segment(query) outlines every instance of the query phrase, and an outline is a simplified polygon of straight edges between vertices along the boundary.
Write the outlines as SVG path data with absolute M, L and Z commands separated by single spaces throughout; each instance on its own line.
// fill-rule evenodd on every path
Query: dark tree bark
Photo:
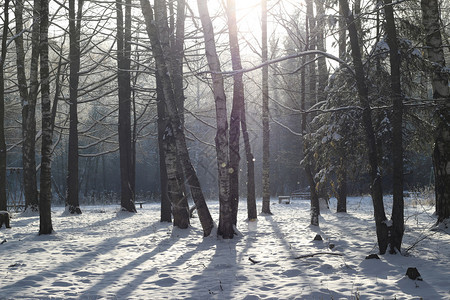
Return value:
M 80 61 L 80 33 L 82 12 L 83 0 L 78 0 L 78 10 L 76 14 L 75 0 L 69 0 L 69 25 L 70 47 L 69 51 L 70 65 L 69 85 L 70 89 L 69 93 L 69 120 L 70 118 L 69 127 L 68 165 L 67 186 L 66 208 L 70 214 L 81 214 L 81 210 L 79 206 L 79 181 L 78 177 L 79 169 L 78 163 L 79 159 L 78 152 L 78 113 L 77 109 Z
M 438 119 L 437 128 L 435 134 L 435 138 L 433 154 L 433 161 L 435 180 L 436 212 L 438 224 L 449 218 L 450 218 L 450 174 L 449 170 L 450 160 L 450 125 L 450 91 L 448 85 L 448 75 L 443 71 L 446 66 L 441 33 L 439 7 L 438 0 L 421 0 L 422 16 L 422 21 L 425 29 L 426 37 L 426 42 L 428 59 L 434 64 L 434 71 L 432 77 L 433 99 L 436 99 L 439 106 L 437 113 Z
M 182 126 L 177 107 L 173 90 L 173 83 L 169 71 L 169 66 L 165 59 L 163 51 L 158 35 L 158 31 L 150 2 L 145 0 L 140 1 L 145 20 L 147 33 L 150 39 L 156 64 L 156 68 L 162 84 L 165 103 L 165 107 L 168 118 L 176 143 L 176 147 L 177 155 L 183 163 L 183 170 L 186 175 L 192 196 L 197 209 L 198 214 L 203 230 L 205 236 L 209 236 L 214 225 L 202 192 L 198 178 L 190 160 L 185 138 L 183 130 L 181 130 Z M 166 163 L 167 166 L 167 158 Z
M 339 164 L 337 167 L 337 186 L 336 190 L 337 206 L 337 212 L 346 212 L 347 210 L 347 176 L 346 161 L 343 155 L 342 155 L 339 160 Z
M 119 136 L 120 167 L 121 189 L 121 205 L 122 209 L 131 212 L 136 212 L 134 201 L 135 194 L 133 189 L 134 183 L 132 182 L 134 169 L 132 169 L 131 128 L 131 84 L 129 71 L 131 66 L 130 62 L 131 42 L 131 0 L 126 0 L 125 4 L 120 0 L 116 1 L 117 17 L 117 52 L 118 74 L 119 104 L 119 124 L 118 128 Z M 124 22 L 123 5 L 125 8 L 125 20 Z
M 51 234 L 53 231 L 51 215 L 51 202 L 52 198 L 51 183 L 51 165 L 52 143 L 52 124 L 50 98 L 49 62 L 48 51 L 49 47 L 48 42 L 49 10 L 49 4 L 48 0 L 41 0 L 40 15 L 40 67 L 41 89 L 41 102 L 42 122 L 41 155 L 40 191 L 39 205 L 40 221 L 40 227 L 39 234 Z
M 339 0 L 343 15 L 346 19 L 350 40 L 353 63 L 355 68 L 356 84 L 360 103 L 363 109 L 362 119 L 364 128 L 368 150 L 370 174 L 371 178 L 371 193 L 374 209 L 374 215 L 376 226 L 376 230 L 380 254 L 385 254 L 388 243 L 388 231 L 386 223 L 386 218 L 383 201 L 383 197 L 380 171 L 378 167 L 378 161 L 376 141 L 371 115 L 371 110 L 368 95 L 368 90 L 365 79 L 365 75 L 363 67 L 357 30 L 353 14 L 350 12 L 347 0 Z
M 25 71 L 25 55 L 23 41 L 23 37 L 19 33 L 23 31 L 23 8 L 24 4 L 23 0 L 18 0 L 15 7 L 16 27 L 16 33 L 19 36 L 15 39 L 16 49 L 17 73 L 19 89 L 22 107 L 22 136 L 23 140 L 22 149 L 23 178 L 25 205 L 27 210 L 38 211 L 38 195 L 36 169 L 36 160 L 35 156 L 36 148 L 35 142 L 36 130 L 36 117 L 35 119 L 37 97 L 39 84 L 38 79 L 39 47 L 40 23 L 37 21 L 32 23 L 31 52 L 31 61 L 29 75 L 29 92 Z M 33 19 L 39 21 L 40 11 L 40 0 L 34 0 Z
M 401 60 L 397 39 L 397 34 L 392 3 L 392 0 L 384 0 L 385 6 L 386 31 L 387 37 L 387 42 L 389 46 L 390 58 L 391 80 L 392 97 L 393 107 L 391 125 L 392 123 L 392 137 L 393 141 L 392 145 L 393 163 L 393 205 L 391 218 L 392 222 L 392 227 L 390 230 L 390 253 L 394 253 L 401 251 L 401 247 L 404 230 L 404 210 L 403 187 L 403 143 L 402 126 L 403 108 L 400 72 Z
M 229 179 L 230 168 L 229 163 L 228 136 L 227 109 L 223 78 L 221 74 L 220 63 L 215 46 L 214 33 L 212 22 L 210 17 L 206 0 L 197 0 L 200 17 L 203 28 L 203 32 L 205 44 L 205 50 L 209 68 L 212 72 L 213 92 L 215 100 L 216 112 L 216 122 L 217 130 L 215 139 L 218 169 L 219 187 L 219 196 L 220 208 L 218 234 L 226 239 L 232 238 L 234 234 L 233 223 L 233 205 L 230 200 L 229 192 L 230 188 Z
M 262 148 L 263 154 L 262 185 L 263 190 L 262 213 L 272 215 L 270 208 L 270 136 L 269 113 L 269 93 L 268 78 L 269 72 L 268 65 L 264 65 L 262 68 L 262 115 L 263 137 L 263 144 Z M 267 26 L 267 0 L 262 0 L 262 14 L 261 18 L 262 26 L 262 63 L 266 62 L 268 59 Z
M 239 199 L 239 179 L 240 149 L 240 130 L 241 116 L 244 104 L 244 95 L 243 74 L 239 73 L 233 76 L 234 81 L 233 92 L 233 99 L 230 120 L 229 141 L 230 169 L 230 190 L 229 197 L 232 204 L 233 224 L 237 225 L 237 218 Z M 227 3 L 228 28 L 232 65 L 233 70 L 238 70 L 242 69 L 239 46 L 238 39 L 238 33 L 236 19 L 236 9 L 234 0 L 228 0 Z
M 346 163 L 345 150 L 341 150 L 339 153 L 339 163 L 337 171 L 337 185 L 336 189 L 337 207 L 337 212 L 346 212 L 347 204 L 347 172 Z M 347 53 L 346 48 L 347 43 L 346 38 L 346 21 L 344 16 L 342 12 L 342 8 L 340 6 L 339 11 L 339 47 L 339 58 L 344 61 L 346 57 Z
M 248 220 L 252 221 L 257 219 L 257 214 L 256 195 L 255 191 L 256 189 L 255 180 L 255 176 L 254 157 L 251 151 L 249 136 L 247 128 L 246 118 L 246 114 L 245 105 L 244 105 L 242 110 L 241 117 L 241 123 L 246 154 L 247 172 L 247 212 Z
M 157 92 L 157 103 L 158 125 L 158 143 L 159 155 L 160 177 L 161 201 L 161 222 L 172 222 L 171 211 L 172 210 L 171 205 L 170 199 L 168 193 L 168 183 L 167 170 L 165 161 L 166 157 L 163 143 L 165 142 L 164 137 L 164 132 L 167 125 L 167 118 L 166 120 L 164 97 L 162 87 L 158 74 L 156 74 L 157 82 L 156 86 Z
M 4 11 L 3 22 L 4 20 L 3 28 L 1 45 L 0 64 L 0 211 L 7 211 L 6 182 L 6 150 L 5 129 L 4 125 L 5 115 L 5 111 L 4 104 L 5 100 L 4 93 L 5 86 L 4 73 L 4 63 L 6 58 L 7 50 L 7 42 L 9 22 L 9 0 L 5 0 L 4 7 Z M 8 227 L 10 223 L 6 223 L 6 227 Z

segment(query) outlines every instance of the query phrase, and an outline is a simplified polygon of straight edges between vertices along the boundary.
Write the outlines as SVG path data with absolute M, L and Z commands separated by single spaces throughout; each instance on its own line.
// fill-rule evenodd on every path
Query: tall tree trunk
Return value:
M 4 71 L 4 63 L 6 58 L 7 50 L 7 42 L 9 22 L 9 0 L 5 0 L 4 7 L 3 28 L 1 45 L 2 45 L 0 57 L 0 210 L 7 211 L 6 182 L 6 168 L 7 164 L 6 159 L 6 150 L 5 129 L 4 125 L 5 115 L 5 108 L 4 104 L 5 100 L 4 93 L 5 88 Z
M 337 195 L 336 194 L 337 202 L 337 212 L 346 212 L 347 204 L 347 180 L 346 155 L 345 150 L 338 151 L 339 159 L 339 163 L 337 171 L 337 185 L 336 189 Z M 340 6 L 339 11 L 339 47 L 339 58 L 344 61 L 346 60 L 347 52 L 346 48 L 347 44 L 346 27 L 346 21 L 344 16 L 342 12 L 342 8 Z
M 40 227 L 39 234 L 51 234 L 53 231 L 51 216 L 51 202 L 52 198 L 51 183 L 51 166 L 52 144 L 52 123 L 50 99 L 49 61 L 48 52 L 49 45 L 48 44 L 49 8 L 49 4 L 48 0 L 41 0 L 40 29 L 40 67 L 41 89 L 41 100 L 42 122 L 41 155 L 40 191 L 39 207 L 40 217 Z
M 32 23 L 31 54 L 31 61 L 29 75 L 30 84 L 29 91 L 25 72 L 25 55 L 22 35 L 18 34 L 23 31 L 23 8 L 24 4 L 23 0 L 18 0 L 15 7 L 16 27 L 16 32 L 18 36 L 15 41 L 16 47 L 17 72 L 19 91 L 22 107 L 22 136 L 23 140 L 22 149 L 23 179 L 25 205 L 27 210 L 38 211 L 38 192 L 37 185 L 35 149 L 36 125 L 36 120 L 35 116 L 37 97 L 39 84 L 38 79 L 39 47 L 40 23 L 36 21 Z M 33 19 L 38 21 L 40 17 L 40 0 L 34 0 Z
M 346 24 L 346 19 L 342 11 L 342 7 L 339 7 L 339 22 L 338 20 L 339 28 L 339 35 L 338 39 L 339 43 L 338 49 L 339 53 L 338 57 L 343 60 L 345 61 L 345 60 L 347 53 L 347 45 Z
M 214 32 L 206 0 L 197 0 L 204 36 L 206 57 L 208 62 L 209 68 L 212 73 L 213 88 L 213 92 L 215 100 L 216 114 L 216 120 L 217 130 L 215 139 L 218 169 L 220 210 L 218 234 L 225 238 L 232 238 L 234 234 L 233 223 L 233 205 L 230 200 L 229 193 L 230 189 L 229 178 L 230 169 L 229 162 L 228 139 L 228 130 L 227 115 L 226 98 L 224 90 L 224 84 L 222 75 L 220 73 L 220 64 L 215 45 Z
M 180 180 L 179 169 L 177 168 L 178 162 L 176 139 L 172 122 L 168 121 L 166 124 L 163 135 L 163 145 L 167 177 L 167 188 L 169 197 L 171 202 L 172 212 L 174 220 L 173 221 L 174 226 L 184 229 L 189 226 L 189 211 L 187 203 L 187 199 L 183 192 L 181 187 L 182 181 Z
M 305 159 L 305 163 L 304 169 L 310 188 L 310 193 L 311 209 L 310 213 L 311 217 L 310 225 L 319 226 L 319 219 L 320 211 L 319 198 L 314 178 L 313 169 L 312 163 Z M 303 113 L 302 116 L 302 124 L 301 126 L 303 138 L 303 153 L 305 158 L 309 156 L 309 149 L 308 142 L 306 137 L 308 132 L 306 124 L 307 124 L 306 103 L 306 71 L 304 66 L 301 72 L 301 109 Z M 309 21 L 311 17 L 308 13 L 312 13 L 312 8 L 309 8 L 306 17 L 305 21 L 306 35 L 306 41 L 305 50 L 311 49 L 309 43 L 312 39 L 310 38 Z M 315 84 L 311 78 L 313 74 L 309 74 L 310 78 L 310 93 L 312 93 L 312 88 L 314 88 L 314 95 L 315 93 Z M 305 66 L 306 64 L 306 56 L 302 56 L 302 65 Z M 312 66 L 314 67 L 310 67 L 309 71 L 315 74 L 315 65 Z M 307 2 L 308 8 L 310 4 L 312 7 L 312 3 Z
M 403 187 L 403 145 L 402 127 L 403 107 L 400 74 L 401 58 L 399 53 L 393 8 L 392 4 L 392 0 L 384 0 L 385 6 L 386 31 L 387 35 L 387 41 L 390 51 L 391 84 L 393 105 L 392 118 L 392 131 L 393 177 L 393 205 L 391 218 L 392 222 L 392 226 L 390 234 L 390 253 L 396 253 L 396 251 L 401 251 L 401 247 L 404 230 L 404 210 Z
M 386 218 L 383 201 L 383 197 L 380 171 L 378 168 L 378 162 L 376 140 L 371 115 L 371 110 L 368 95 L 368 89 L 366 83 L 359 43 L 357 30 L 353 14 L 350 12 L 347 0 L 339 0 L 343 15 L 346 17 L 350 40 L 352 57 L 355 68 L 356 84 L 360 103 L 363 109 L 362 119 L 364 128 L 368 150 L 370 174 L 371 178 L 371 193 L 374 209 L 374 215 L 376 226 L 376 230 L 380 254 L 385 254 L 388 243 L 388 231 L 386 223 Z
M 78 14 L 75 13 L 75 0 L 69 0 L 69 25 L 70 47 L 69 51 L 70 63 L 70 75 L 69 79 L 70 83 L 69 108 L 69 119 L 70 117 L 69 130 L 68 165 L 66 208 L 70 214 L 81 214 L 81 210 L 79 206 L 79 193 L 78 178 L 79 168 L 78 163 L 79 159 L 78 152 L 78 114 L 77 110 L 79 77 L 80 61 L 80 36 L 81 16 L 83 0 L 78 0 Z
M 248 220 L 257 220 L 256 194 L 255 193 L 256 187 L 255 180 L 255 176 L 254 157 L 251 151 L 250 141 L 248 131 L 247 129 L 245 105 L 244 104 L 241 114 L 241 122 L 244 142 L 246 154 L 247 170 L 247 210 Z
M 263 153 L 262 182 L 263 195 L 262 206 L 262 213 L 267 214 L 272 214 L 270 208 L 270 136 L 269 113 L 269 87 L 268 85 L 269 69 L 267 64 L 262 67 L 262 115 L 263 137 L 263 144 L 262 148 Z M 261 0 L 262 6 L 262 14 L 261 18 L 262 28 L 262 62 L 264 63 L 268 60 L 267 25 L 267 0 Z
M 317 12 L 317 29 L 316 27 L 317 37 L 316 41 L 317 45 L 317 50 L 321 51 L 326 52 L 325 27 L 325 22 L 326 18 L 324 4 L 324 0 L 315 0 Z M 320 102 L 326 100 L 326 95 L 325 88 L 328 82 L 328 72 L 327 68 L 326 59 L 324 56 L 318 56 L 318 95 L 317 100 Z
M 165 104 L 163 92 L 162 87 L 158 74 L 156 74 L 157 82 L 156 86 L 157 92 L 157 103 L 158 125 L 158 142 L 159 156 L 160 178 L 161 200 L 161 222 L 172 222 L 171 213 L 171 204 L 168 192 L 168 180 L 166 164 L 166 156 L 163 143 L 167 142 L 164 138 L 164 133 L 167 126 L 167 121 L 165 111 Z
M 156 26 L 152 8 L 149 1 L 145 0 L 140 0 L 141 5 L 146 24 L 146 29 L 152 46 L 152 50 L 155 58 L 157 72 L 160 77 L 162 83 L 164 98 L 166 102 L 166 112 L 169 119 L 169 123 L 173 132 L 175 138 L 177 154 L 183 165 L 183 170 L 186 175 L 192 196 L 197 209 L 198 214 L 203 230 L 205 236 L 210 235 L 214 224 L 202 192 L 198 178 L 190 160 L 185 138 L 184 133 L 181 129 L 182 126 L 177 107 L 173 90 L 173 83 L 169 71 L 169 66 L 165 59 L 163 51 L 158 35 L 158 29 Z
M 131 34 L 130 30 L 131 24 L 131 15 L 129 11 L 131 4 L 129 0 L 126 0 L 125 9 L 125 23 L 123 12 L 123 2 L 119 0 L 116 2 L 117 16 L 117 50 L 118 72 L 119 106 L 119 127 L 118 129 L 119 135 L 120 169 L 121 185 L 121 205 L 122 209 L 131 212 L 136 212 L 134 201 L 134 194 L 132 178 L 132 172 L 135 172 L 132 168 L 131 129 L 131 92 L 130 71 Z
M 230 165 L 230 200 L 232 204 L 233 224 L 237 225 L 237 218 L 239 199 L 239 179 L 240 149 L 240 130 L 241 116 L 244 104 L 244 96 L 243 73 L 238 73 L 233 76 L 234 81 L 233 92 L 233 100 L 230 120 L 229 143 Z M 227 0 L 227 9 L 229 37 L 232 66 L 233 70 L 238 70 L 242 69 L 239 46 L 238 39 L 238 33 L 236 19 L 236 9 L 234 0 Z
M 174 17 L 173 1 L 168 3 L 170 16 L 170 26 L 167 31 L 167 46 L 168 44 L 166 60 L 169 62 L 170 67 L 169 71 L 173 82 L 173 88 L 175 100 L 181 124 L 180 130 L 184 132 L 184 104 L 185 100 L 184 89 L 183 61 L 184 57 L 184 47 L 185 21 L 186 9 L 185 0 L 177 0 L 176 13 L 176 20 Z M 180 191 L 186 199 L 183 203 L 186 210 L 189 210 L 189 205 L 187 200 L 186 177 L 183 168 L 182 160 L 178 157 L 177 166 L 177 172 L 180 182 Z M 167 28 L 167 9 L 165 6 L 165 1 L 156 1 L 155 5 L 160 2 L 163 6 L 165 19 L 163 20 L 165 28 Z
M 339 164 L 337 168 L 337 186 L 336 190 L 337 206 L 337 212 L 346 212 L 347 210 L 347 176 L 346 161 L 344 157 L 344 155 L 341 155 L 339 159 Z
M 316 48 L 317 35 L 316 20 L 314 16 L 313 0 L 306 0 L 307 10 L 307 18 L 306 22 L 308 22 L 309 29 L 308 33 L 308 37 L 309 37 L 307 41 L 308 45 L 308 50 L 315 50 Z M 316 104 L 317 100 L 317 81 L 316 64 L 315 60 L 316 56 L 312 55 L 308 57 L 310 60 L 308 64 L 309 68 L 308 69 L 308 75 L 309 81 L 308 85 L 309 89 L 308 100 L 310 106 Z
M 174 95 L 182 126 L 181 128 L 184 132 L 184 104 L 185 100 L 184 89 L 183 61 L 184 57 L 184 43 L 186 7 L 185 0 L 178 0 L 176 8 L 176 21 L 174 15 L 173 2 L 168 2 L 170 15 L 171 24 L 168 38 L 170 42 L 170 47 L 167 52 L 170 53 L 170 57 L 169 61 L 170 65 L 170 71 L 172 76 Z M 181 181 L 181 187 L 183 195 L 187 198 L 186 180 L 181 160 L 179 158 L 177 164 L 178 171 Z M 190 209 L 186 200 L 186 209 Z M 167 23 L 167 15 L 166 17 L 165 23 Z
M 449 170 L 450 160 L 450 125 L 450 93 L 448 85 L 448 78 L 444 71 L 446 66 L 444 53 L 439 19 L 440 19 L 439 9 L 437 0 L 421 0 L 422 16 L 422 21 L 425 29 L 426 37 L 426 42 L 428 59 L 434 63 L 434 71 L 432 77 L 433 98 L 436 99 L 439 106 L 437 113 L 438 117 L 438 122 L 435 134 L 435 138 L 433 154 L 433 161 L 435 180 L 436 214 L 438 218 L 437 223 L 442 222 L 450 217 L 450 174 Z

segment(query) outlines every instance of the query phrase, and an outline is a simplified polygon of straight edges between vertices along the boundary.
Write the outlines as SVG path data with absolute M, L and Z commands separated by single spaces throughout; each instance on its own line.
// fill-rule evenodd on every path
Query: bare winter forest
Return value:
M 375 239 L 378 254 L 405 254 L 404 237 L 409 227 L 408 207 L 417 196 L 431 218 L 422 225 L 436 232 L 447 242 L 450 207 L 450 92 L 448 80 L 450 2 L 446 0 L 250 0 L 246 1 L 130 0 L 1 0 L 0 113 L 0 221 L 7 227 L 30 228 L 40 235 L 54 235 L 68 224 L 58 219 L 55 223 L 55 209 L 63 208 L 65 218 L 80 217 L 78 226 L 87 222 L 103 223 L 99 218 L 82 219 L 86 212 L 98 212 L 94 205 L 117 205 L 121 211 L 116 222 L 124 222 L 150 205 L 148 212 L 162 222 L 169 222 L 179 230 L 196 228 L 195 233 L 205 237 L 213 235 L 225 240 L 242 236 L 239 227 L 241 222 L 265 222 L 276 212 L 288 217 L 290 209 L 277 206 L 284 204 L 296 207 L 295 201 L 306 201 L 307 221 L 301 225 L 320 235 L 322 222 L 338 221 L 335 217 L 323 218 L 324 210 L 348 214 L 347 197 L 361 197 L 371 212 L 369 227 Z M 14 233 L 0 237 L 6 241 L 19 235 Z M 449 291 L 438 290 L 436 295 L 449 297 Z M 242 293 L 227 295 L 245 298 Z M 314 298 L 323 294 L 308 294 Z M 21 295 L 7 294 L 7 298 Z

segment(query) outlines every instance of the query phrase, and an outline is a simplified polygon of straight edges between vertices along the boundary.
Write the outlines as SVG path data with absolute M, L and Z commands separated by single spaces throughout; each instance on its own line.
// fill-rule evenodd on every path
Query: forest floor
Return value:
M 52 216 L 55 233 L 48 236 L 38 236 L 39 216 L 21 213 L 13 214 L 10 229 L 0 228 L 0 299 L 40 298 L 67 299 L 421 299 L 450 299 L 450 229 L 435 231 L 430 230 L 435 221 L 434 208 L 426 205 L 412 205 L 413 199 L 406 199 L 405 218 L 404 255 L 384 255 L 377 259 L 364 259 L 369 254 L 378 252 L 370 197 L 356 197 L 348 199 L 348 213 L 335 213 L 336 203 L 332 198 L 329 210 L 323 210 L 320 219 L 320 228 L 310 227 L 309 201 L 295 200 L 288 204 L 280 204 L 273 198 L 271 204 L 272 216 L 259 215 L 257 221 L 246 221 L 246 204 L 241 200 L 238 221 L 239 235 L 231 240 L 220 240 L 214 235 L 203 239 L 198 218 L 193 218 L 191 229 L 181 230 L 159 221 L 159 203 L 147 203 L 135 213 L 118 212 L 119 207 L 114 205 L 94 206 L 82 206 L 83 215 L 67 216 L 63 207 L 54 207 Z M 422 276 L 422 281 L 409 279 L 405 274 L 408 267 L 416 267 Z M 208 205 L 215 220 L 218 220 L 218 201 L 209 201 Z M 391 212 L 391 199 L 386 197 L 386 211 Z M 317 233 L 321 234 L 323 241 L 312 241 Z M 262 207 L 259 200 L 258 211 Z

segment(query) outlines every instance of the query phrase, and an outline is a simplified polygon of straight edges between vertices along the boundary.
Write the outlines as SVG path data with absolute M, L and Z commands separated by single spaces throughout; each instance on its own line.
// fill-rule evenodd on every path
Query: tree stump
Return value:
M 405 275 L 409 278 L 413 280 L 417 280 L 421 281 L 423 280 L 420 274 L 417 269 L 418 268 L 413 267 L 409 267 L 407 270 Z
M 11 228 L 10 225 L 10 217 L 8 212 L 6 211 L 0 211 L 0 229 L 4 223 L 6 228 Z
M 322 241 L 323 240 L 320 234 L 316 234 L 315 238 L 314 236 L 314 241 Z

